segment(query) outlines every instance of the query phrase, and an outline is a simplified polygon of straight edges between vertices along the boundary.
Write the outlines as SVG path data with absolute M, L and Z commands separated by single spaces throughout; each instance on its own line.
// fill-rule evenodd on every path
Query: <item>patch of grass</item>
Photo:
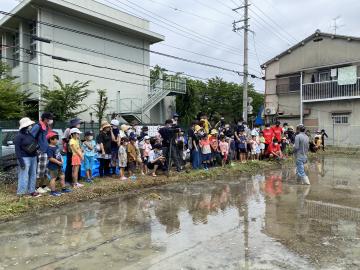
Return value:
M 246 164 L 234 163 L 223 168 L 221 167 L 215 168 L 208 171 L 200 170 L 188 170 L 183 173 L 170 172 L 169 177 L 165 176 L 159 176 L 155 178 L 148 176 L 140 177 L 135 181 L 121 181 L 115 178 L 96 179 L 93 184 L 86 184 L 83 188 L 74 190 L 70 193 L 64 195 L 60 197 L 54 197 L 47 195 L 37 198 L 24 197 L 18 198 L 16 195 L 16 185 L 4 185 L 0 186 L 0 222 L 7 221 L 27 213 L 31 213 L 51 207 L 59 207 L 63 205 L 87 200 L 108 198 L 126 192 L 137 190 L 142 190 L 150 187 L 162 185 L 170 183 L 183 182 L 187 183 L 197 181 L 214 179 L 223 176 L 246 174 L 255 174 L 264 170 L 278 168 L 292 162 L 291 158 L 286 160 L 281 162 L 260 161 L 248 162 Z

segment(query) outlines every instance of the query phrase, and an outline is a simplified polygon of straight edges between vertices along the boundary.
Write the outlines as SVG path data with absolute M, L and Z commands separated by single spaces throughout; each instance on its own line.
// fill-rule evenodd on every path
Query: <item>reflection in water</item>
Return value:
M 353 269 L 359 267 L 360 210 L 358 206 L 360 201 L 359 180 L 343 166 L 356 168 L 358 161 L 342 159 L 319 159 L 308 165 L 313 186 L 297 186 L 293 169 L 264 172 L 244 181 L 235 178 L 187 185 L 183 184 L 165 186 L 150 190 L 161 195 L 161 200 L 150 200 L 148 195 L 129 195 L 106 201 L 77 204 L 77 209 L 69 206 L 58 210 L 0 225 L 0 269 L 183 269 L 310 269 L 317 267 L 326 269 L 336 265 L 340 269 L 346 268 Z

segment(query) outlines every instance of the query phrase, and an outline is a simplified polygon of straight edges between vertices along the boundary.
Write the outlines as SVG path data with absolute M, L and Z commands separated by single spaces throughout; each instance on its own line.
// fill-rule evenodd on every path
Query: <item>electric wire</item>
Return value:
M 196 42 L 204 43 L 208 46 L 213 47 L 218 49 L 220 48 L 216 46 L 221 46 L 229 52 L 233 54 L 241 54 L 238 52 L 238 48 L 236 48 L 218 41 L 218 40 L 213 39 L 205 36 L 190 29 L 178 24 L 173 22 L 138 5 L 130 1 L 124 0 L 132 5 L 126 4 L 119 0 L 113 0 L 117 2 L 117 3 L 114 3 L 108 0 L 105 0 L 106 2 L 111 3 L 116 7 L 121 8 L 118 3 L 134 10 L 152 18 L 152 23 L 153 23 L 174 33 L 184 36 L 184 34 L 179 34 L 177 31 L 187 34 L 186 38 L 193 40 L 194 38 L 197 39 Z M 219 44 L 215 46 L 214 43 Z M 178 31 L 171 29 L 173 28 Z M 161 23 L 154 22 L 156 21 Z M 169 27 L 164 26 L 166 25 Z
M 280 25 L 272 18 L 267 14 L 259 7 L 254 3 L 251 4 L 262 13 L 266 17 L 275 25 L 290 37 L 297 43 L 298 41 L 299 43 L 298 39 L 291 34 Z
M 69 44 L 62 42 L 54 40 L 48 40 L 52 43 L 67 47 L 76 49 L 89 52 L 100 55 L 115 59 L 121 60 L 132 63 L 153 68 L 156 68 L 156 66 L 150 65 L 142 62 L 138 62 L 133 60 L 121 57 L 108 54 L 92 49 L 82 47 L 74 45 Z M 181 75 L 185 76 L 199 79 L 204 80 L 204 78 L 203 78 L 185 73 L 180 71 L 175 71 L 168 69 L 167 70 L 168 72 L 175 73 L 181 73 Z M 9 28 L 8 27 L 0 26 L 0 29 L 4 29 L 5 30 L 14 32 L 18 33 L 20 32 L 15 29 Z M 33 37 L 33 35 L 26 33 L 22 33 L 25 35 L 31 37 Z
M 213 68 L 231 72 L 239 74 L 239 75 L 244 73 L 232 69 L 203 62 L 193 60 L 160 52 L 149 49 L 144 48 L 134 45 L 104 37 L 90 33 L 62 26 L 41 21 L 35 21 L 40 24 L 57 29 L 58 29 L 86 36 L 118 44 L 132 48 L 156 54 L 161 56 L 170 58 L 175 59 L 181 61 Z M 7 16 L 12 16 L 20 18 L 27 21 L 33 21 L 28 19 L 21 16 L 10 13 L 11 12 L 0 11 L 0 14 L 3 14 Z
M 164 3 L 153 0 L 146 0 L 154 3 L 164 6 L 176 12 L 180 12 L 191 15 L 191 16 L 208 21 L 211 21 L 218 24 L 229 27 L 229 24 L 224 22 L 213 19 L 213 18 L 201 16 L 195 13 L 193 13 L 189 11 L 182 10 L 182 9 L 175 6 L 167 5 L 169 4 L 164 4 Z

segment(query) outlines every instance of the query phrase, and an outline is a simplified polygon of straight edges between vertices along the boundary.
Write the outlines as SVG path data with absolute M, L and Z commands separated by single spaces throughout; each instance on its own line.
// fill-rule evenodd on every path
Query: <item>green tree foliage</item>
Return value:
M 221 116 L 225 117 L 227 121 L 238 121 L 242 116 L 243 86 L 232 82 L 227 82 L 220 78 L 216 77 L 206 82 L 195 80 L 187 80 L 187 94 L 177 96 L 176 105 L 177 111 L 181 116 L 183 123 L 188 124 L 200 113 L 206 113 L 211 121 L 217 121 Z M 261 94 L 256 92 L 253 85 L 249 85 L 249 95 L 254 100 L 252 104 L 254 108 L 253 112 L 256 114 L 264 102 L 264 96 Z
M 98 120 L 99 126 L 100 126 L 102 121 L 105 117 L 106 116 L 106 112 L 109 108 L 109 106 L 107 94 L 105 89 L 98 89 L 97 92 L 98 96 L 97 103 L 92 106 L 94 112 Z
M 84 112 L 88 110 L 88 106 L 82 103 L 89 95 L 92 91 L 89 90 L 90 81 L 82 82 L 76 81 L 69 83 L 64 84 L 58 76 L 54 76 L 54 79 L 59 88 L 51 89 L 45 85 L 41 85 L 42 91 L 42 105 L 44 105 L 44 111 L 52 112 L 58 121 L 65 121 L 69 119 L 73 118 Z
M 0 113 L 1 119 L 14 119 L 19 118 L 25 116 L 27 111 L 27 107 L 23 102 L 29 99 L 30 95 L 27 91 L 22 91 L 21 88 L 22 84 L 15 82 L 15 78 L 8 75 L 9 70 L 8 66 L 4 63 L 0 61 Z

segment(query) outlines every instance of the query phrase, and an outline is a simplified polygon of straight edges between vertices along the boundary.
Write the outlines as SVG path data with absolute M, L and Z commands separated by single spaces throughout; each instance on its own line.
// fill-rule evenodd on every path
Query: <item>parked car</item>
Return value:
M 12 168 L 17 166 L 17 162 L 15 152 L 15 147 L 14 142 L 16 134 L 17 136 L 18 130 L 16 129 L 3 129 L 2 132 L 2 140 L 1 144 L 2 150 L 2 154 L 0 158 L 0 169 L 4 170 L 8 170 Z M 63 135 L 63 130 L 59 129 L 54 129 L 53 131 L 59 134 L 60 141 L 59 139 L 60 148 L 62 148 L 62 141 L 61 139 Z

